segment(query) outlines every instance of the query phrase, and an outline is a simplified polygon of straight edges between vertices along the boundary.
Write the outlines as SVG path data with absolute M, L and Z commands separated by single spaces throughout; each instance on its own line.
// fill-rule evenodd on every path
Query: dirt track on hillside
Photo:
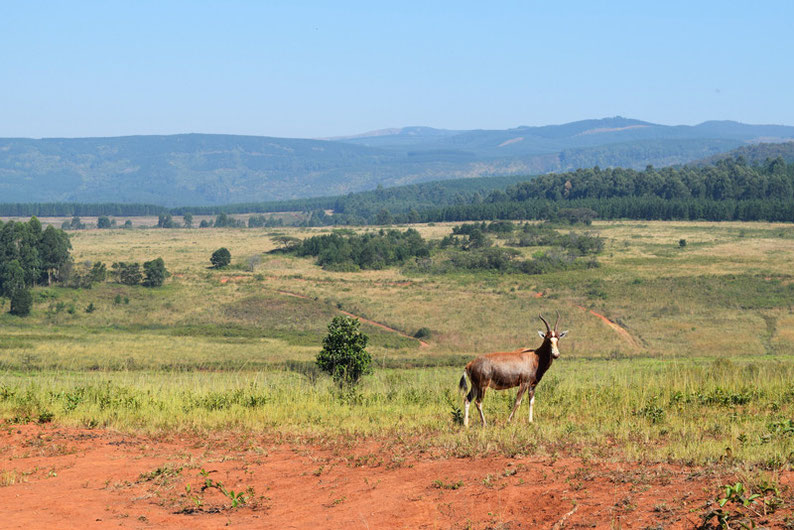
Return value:
M 575 305 L 580 309 L 588 312 L 600 319 L 617 333 L 617 334 L 634 347 L 640 349 L 641 345 L 637 339 L 630 334 L 627 330 L 603 315 L 592 310 L 590 310 L 580 305 Z
M 553 459 L 548 456 L 453 458 L 425 453 L 411 453 L 403 446 L 369 442 L 318 446 L 270 440 L 256 435 L 167 437 L 156 439 L 102 431 L 37 426 L 3 426 L 0 435 L 0 509 L 3 528 L 82 528 L 89 527 L 164 528 L 217 528 L 227 525 L 243 528 L 643 528 L 659 524 L 664 528 L 692 528 L 704 513 L 705 505 L 731 477 L 693 468 L 590 461 L 571 457 Z M 210 480 L 236 492 L 250 489 L 248 503 L 232 510 L 230 499 L 214 488 L 201 491 L 203 468 Z M 767 522 L 773 526 L 785 515 L 780 510 Z M 793 472 L 781 475 L 781 482 L 791 485 Z
M 361 316 L 339 309 L 338 311 L 343 314 L 351 317 L 378 328 L 401 336 L 407 338 L 419 341 L 420 347 L 424 348 L 429 347 L 429 344 L 423 341 L 396 329 L 375 321 L 367 319 Z M 288 291 L 278 290 L 277 292 L 283 295 L 295 297 L 308 300 L 312 299 L 305 295 Z

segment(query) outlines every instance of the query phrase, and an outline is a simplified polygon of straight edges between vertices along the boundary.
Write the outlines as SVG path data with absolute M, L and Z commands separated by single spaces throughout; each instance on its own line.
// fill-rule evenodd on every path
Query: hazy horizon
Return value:
M 222 133 L 207 131 L 186 131 L 166 133 L 134 134 L 121 134 L 101 136 L 53 136 L 31 137 L 16 136 L 0 137 L 6 139 L 16 138 L 28 140 L 88 139 L 93 138 L 118 138 L 140 136 L 173 136 L 194 134 L 203 135 L 218 135 L 264 137 L 269 137 L 302 140 L 341 140 L 347 138 L 354 138 L 387 131 L 395 131 L 415 127 L 426 127 L 439 130 L 454 130 L 442 127 L 435 127 L 422 124 L 414 124 L 402 126 L 387 127 L 326 137 L 280 137 L 263 134 L 242 134 L 227 132 Z M 488 129 L 481 127 L 477 127 L 470 129 L 456 129 L 460 131 L 513 130 L 522 127 L 538 127 L 563 125 L 580 121 L 599 120 L 613 118 L 623 118 L 647 122 L 655 125 L 672 126 L 695 126 L 709 122 L 734 122 L 757 126 L 793 126 L 786 123 L 748 123 L 730 119 L 720 120 L 706 120 L 695 123 L 661 123 L 628 116 L 606 116 L 604 117 L 586 118 L 572 122 L 558 123 L 528 124 L 521 124 L 500 129 Z

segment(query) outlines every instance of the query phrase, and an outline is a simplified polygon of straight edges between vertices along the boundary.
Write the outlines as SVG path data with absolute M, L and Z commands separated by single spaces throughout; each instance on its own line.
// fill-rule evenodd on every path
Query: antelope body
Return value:
M 483 355 L 468 363 L 460 380 L 459 387 L 465 394 L 467 390 L 466 377 L 471 381 L 472 388 L 464 398 L 464 425 L 468 427 L 470 403 L 474 400 L 484 427 L 486 423 L 482 408 L 482 402 L 487 388 L 501 390 L 519 387 L 515 403 L 507 421 L 510 422 L 521 403 L 524 393 L 529 391 L 529 423 L 533 422 L 533 412 L 535 388 L 551 365 L 553 360 L 559 357 L 558 341 L 566 335 L 568 331 L 558 332 L 559 314 L 553 330 L 541 314 L 539 316 L 546 326 L 546 332 L 538 331 L 543 340 L 541 346 L 534 350 L 525 348 L 510 352 L 499 352 Z

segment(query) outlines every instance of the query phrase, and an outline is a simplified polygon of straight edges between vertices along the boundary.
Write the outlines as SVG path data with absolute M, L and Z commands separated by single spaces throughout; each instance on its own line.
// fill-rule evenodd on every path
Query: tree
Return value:
M 68 236 L 63 230 L 59 230 L 50 225 L 43 231 L 40 242 L 40 255 L 42 262 L 42 268 L 47 277 L 47 285 L 51 285 L 54 274 L 58 272 L 70 258 L 69 251 L 72 247 Z
M 286 250 L 290 249 L 294 249 L 302 242 L 299 238 L 291 236 L 283 235 L 279 235 L 277 236 L 271 236 L 271 239 L 276 243 L 282 246 L 282 249 Z
M 389 225 L 393 224 L 394 220 L 389 210 L 383 208 L 378 211 L 375 221 L 375 224 L 380 225 Z
M 81 222 L 80 216 L 74 216 L 69 223 L 65 221 L 62 227 L 66 229 L 78 230 L 85 229 L 85 224 Z
M 111 228 L 111 223 L 110 219 L 106 216 L 102 216 L 98 218 L 97 223 L 97 228 L 102 229 L 106 229 Z
M 18 260 L 15 259 L 8 262 L 0 264 L 0 295 L 4 296 L 11 297 L 17 292 L 26 288 L 24 270 Z
M 225 213 L 220 213 L 216 218 L 214 223 L 214 227 L 218 228 L 227 227 L 233 227 L 244 226 L 243 222 L 238 222 L 235 218 L 230 216 Z
M 185 228 L 192 228 L 193 224 L 193 215 L 189 212 L 185 212 L 183 216 L 183 219 Z
M 228 249 L 222 247 L 213 252 L 210 259 L 213 267 L 217 269 L 225 267 L 229 265 L 231 261 L 231 255 Z
M 33 297 L 28 289 L 23 288 L 21 289 L 17 289 L 11 296 L 10 313 L 19 316 L 25 316 L 29 315 L 33 304 Z
M 158 218 L 158 228 L 174 228 L 174 224 L 172 216 L 169 214 L 160 214 Z
M 157 287 L 162 286 L 163 283 L 168 274 L 162 258 L 157 258 L 155 260 L 144 262 L 143 267 L 145 278 L 142 284 L 147 287 Z
M 359 330 L 360 324 L 359 320 L 346 316 L 335 316 L 328 327 L 328 334 L 323 340 L 323 348 L 316 358 L 316 363 L 319 368 L 329 374 L 340 388 L 354 386 L 363 375 L 371 373 L 371 355 L 365 350 L 369 338 Z

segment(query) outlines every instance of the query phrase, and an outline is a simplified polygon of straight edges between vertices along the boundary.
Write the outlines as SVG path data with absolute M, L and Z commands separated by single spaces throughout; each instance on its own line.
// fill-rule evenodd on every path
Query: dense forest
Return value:
M 123 216 L 158 216 L 166 214 L 181 216 L 187 213 L 194 215 L 207 215 L 253 213 L 263 213 L 326 210 L 343 211 L 346 207 L 352 211 L 363 210 L 367 204 L 375 204 L 379 207 L 384 207 L 396 213 L 407 212 L 412 208 L 454 204 L 464 201 L 469 202 L 474 197 L 485 195 L 492 190 L 502 190 L 511 185 L 528 180 L 529 176 L 509 176 L 505 177 L 484 177 L 456 179 L 386 188 L 380 187 L 375 190 L 343 195 L 278 201 L 240 203 L 217 206 L 183 206 L 171 208 L 150 204 L 100 203 L 93 204 L 73 203 L 0 203 L 0 216 L 26 217 Z
M 766 161 L 781 157 L 788 163 L 794 162 L 794 142 L 790 142 L 752 144 L 739 147 L 728 152 L 722 153 L 700 160 L 688 163 L 687 165 L 703 166 L 708 165 L 713 165 L 721 160 L 733 158 L 742 158 L 749 164 L 754 165 L 758 165 L 762 164 Z
M 403 188 L 395 191 L 381 190 L 348 196 L 337 201 L 334 216 L 316 215 L 310 219 L 311 224 L 379 224 L 504 219 L 584 220 L 588 212 L 601 219 L 673 219 L 794 221 L 794 163 L 788 163 L 781 157 L 765 160 L 762 164 L 750 165 L 741 157 L 718 161 L 715 165 L 702 167 L 690 166 L 657 169 L 650 166 L 641 171 L 619 168 L 601 169 L 597 167 L 565 173 L 543 175 L 501 190 L 492 190 L 488 193 L 459 191 L 453 194 L 441 193 L 428 185 L 411 190 L 413 197 Z
M 794 164 L 787 164 L 781 156 L 758 165 L 749 165 L 740 157 L 718 161 L 714 166 L 654 169 L 651 165 L 643 171 L 618 168 L 601 169 L 597 167 L 590 169 L 582 169 L 567 173 L 544 175 L 530 181 L 506 189 L 506 199 L 516 201 L 531 199 L 569 200 L 580 199 L 597 199 L 623 197 L 656 197 L 672 200 L 692 199 L 721 200 L 738 200 L 771 199 L 786 201 L 791 200 L 794 192 Z
M 603 219 L 760 220 L 794 222 L 794 161 L 794 142 L 769 147 L 743 148 L 741 152 L 754 153 L 753 160 L 761 153 L 779 153 L 777 157 L 750 164 L 742 155 L 717 161 L 712 165 L 696 165 L 638 170 L 619 168 L 594 168 L 530 177 L 500 177 L 456 180 L 378 189 L 349 195 L 265 203 L 251 203 L 214 207 L 184 207 L 169 209 L 148 205 L 12 204 L 0 205 L 0 215 L 32 215 L 159 215 L 161 220 L 177 214 L 183 216 L 217 214 L 216 222 L 202 221 L 201 227 L 244 226 L 244 222 L 230 218 L 229 214 L 296 211 L 305 213 L 299 223 L 308 226 L 373 224 L 378 225 L 425 222 L 507 219 L 581 220 L 582 213 Z M 248 227 L 278 226 L 282 221 L 258 215 L 248 219 Z M 76 228 L 72 222 L 67 228 Z M 161 222 L 158 226 L 169 227 Z

